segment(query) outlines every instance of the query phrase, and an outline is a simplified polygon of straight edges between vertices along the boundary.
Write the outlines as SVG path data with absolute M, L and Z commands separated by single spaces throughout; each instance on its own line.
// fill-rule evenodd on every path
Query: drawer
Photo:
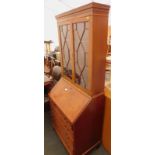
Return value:
M 53 117 L 65 127 L 68 131 L 73 132 L 72 130 L 72 126 L 69 122 L 64 116 L 57 112 L 54 112 L 53 115 Z
M 66 141 L 67 139 L 63 137 L 62 132 L 59 128 L 56 128 L 56 132 L 57 132 L 64 145 L 68 151 L 68 153 L 69 151 L 71 155 L 73 155 L 74 148 L 74 144 L 69 142 L 70 141 Z
M 53 116 L 53 123 L 54 121 L 55 125 L 57 125 L 57 127 L 61 129 L 63 131 L 64 137 L 68 136 L 66 137 L 69 138 L 73 143 L 73 131 L 69 128 L 72 128 L 67 126 L 69 125 L 65 126 L 67 125 L 62 121 L 61 122 L 61 118 L 60 120 L 57 116 Z
M 54 104 L 52 111 L 52 117 L 53 117 L 62 124 L 64 124 L 64 127 L 71 132 L 72 132 L 72 125 L 62 113 Z
M 74 140 L 73 136 L 73 132 L 71 124 L 63 114 L 56 106 L 56 105 L 53 104 L 52 107 L 52 121 L 55 129 L 59 134 L 63 142 L 67 148 L 68 150 L 69 148 L 70 152 L 73 152 Z
M 60 137 L 64 144 L 67 148 L 69 151 L 69 152 L 73 152 L 74 144 L 72 140 L 73 139 L 69 139 L 71 138 L 66 134 L 65 133 L 63 129 L 56 123 L 54 121 L 54 125 L 55 129 Z
M 58 124 L 59 122 L 59 125 L 67 131 L 71 133 L 73 133 L 73 131 L 71 125 L 66 123 L 66 122 L 62 120 L 64 119 L 62 119 L 58 116 L 57 115 L 53 115 L 52 118 L 52 120 L 55 120 Z

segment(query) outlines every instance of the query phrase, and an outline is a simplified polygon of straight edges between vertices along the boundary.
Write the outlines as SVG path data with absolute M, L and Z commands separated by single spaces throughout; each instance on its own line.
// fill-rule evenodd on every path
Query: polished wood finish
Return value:
M 68 117 L 68 119 L 72 122 L 70 123 L 74 123 L 78 115 L 80 115 L 81 111 L 87 106 L 90 101 L 91 97 L 86 94 L 81 91 L 81 92 L 72 84 L 68 83 L 65 79 L 61 79 L 59 83 L 59 84 L 56 85 L 51 92 L 51 96 L 54 103 L 55 102 L 60 110 L 64 113 L 64 115 Z M 74 105 L 73 103 L 74 100 Z
M 90 96 L 86 93 L 75 86 L 74 84 L 67 80 L 63 78 L 61 78 L 61 79 L 57 84 L 51 91 L 49 95 L 51 102 L 50 102 L 52 114 L 52 124 L 60 138 L 70 155 L 80 155 L 88 153 L 92 149 L 101 142 L 102 129 L 104 102 L 104 97 L 103 93 L 94 96 Z
M 105 87 L 105 101 L 104 116 L 103 125 L 102 138 L 102 142 L 103 146 L 107 152 L 109 152 L 111 155 L 111 90 L 109 84 Z
M 102 136 L 103 117 L 104 107 L 104 89 L 105 69 L 105 65 L 107 49 L 107 40 L 108 22 L 108 18 L 109 6 L 101 4 L 95 3 L 91 3 L 86 5 L 62 14 L 56 16 L 58 25 L 58 29 L 60 48 L 62 56 L 62 75 L 63 75 L 61 79 L 50 92 L 49 95 L 51 102 L 52 124 L 60 138 L 67 150 L 70 155 L 83 155 L 89 152 L 101 142 Z
M 108 19 L 109 7 L 110 6 L 97 3 L 90 3 L 90 4 L 83 6 L 68 12 L 56 16 L 58 25 L 59 38 L 60 48 L 62 55 L 62 59 L 64 56 L 63 51 L 64 43 L 61 37 L 61 27 L 65 25 L 69 25 L 71 27 L 69 31 L 70 37 L 70 45 L 69 43 L 70 56 L 72 67 L 72 79 L 69 79 L 76 83 L 75 80 L 75 52 L 74 43 L 75 41 L 73 31 L 73 25 L 76 24 L 83 22 L 88 22 L 89 27 L 88 30 L 88 36 L 86 39 L 88 42 L 88 48 L 86 52 L 88 53 L 88 57 L 86 61 L 88 61 L 88 74 L 87 72 L 88 80 L 88 84 L 87 88 L 80 88 L 82 89 L 86 92 L 91 95 L 95 95 L 96 94 L 104 91 L 105 68 L 105 62 L 107 50 L 107 46 L 108 26 Z M 64 64 L 62 60 L 62 69 L 63 71 Z M 66 75 L 62 72 L 63 76 L 65 76 Z

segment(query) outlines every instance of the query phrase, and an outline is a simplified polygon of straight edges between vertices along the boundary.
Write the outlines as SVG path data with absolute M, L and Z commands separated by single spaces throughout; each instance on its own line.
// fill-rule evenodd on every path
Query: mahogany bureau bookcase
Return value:
M 61 53 L 62 65 L 62 77 L 60 80 L 50 92 L 49 95 L 51 103 L 52 124 L 59 137 L 70 155 L 81 155 L 86 154 L 99 144 L 101 142 L 102 136 L 103 113 L 104 107 L 104 90 L 105 70 L 105 66 L 107 47 L 108 16 L 109 12 L 109 6 L 97 3 L 90 3 L 90 4 L 77 8 L 65 13 L 56 16 L 58 26 L 59 42 L 60 49 Z

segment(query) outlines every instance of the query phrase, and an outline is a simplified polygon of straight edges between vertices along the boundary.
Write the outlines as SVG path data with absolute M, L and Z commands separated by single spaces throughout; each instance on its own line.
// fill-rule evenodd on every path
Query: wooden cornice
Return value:
M 60 14 L 56 16 L 56 19 L 63 18 L 67 16 L 72 16 L 76 14 L 77 16 L 77 14 L 81 14 L 81 12 L 85 11 L 89 11 L 90 13 L 95 12 L 93 13 L 98 12 L 104 12 L 109 11 L 110 6 L 108 5 L 97 3 L 93 2 L 91 3 L 90 3 L 86 5 L 79 7 L 75 9 L 73 9 L 64 13 Z

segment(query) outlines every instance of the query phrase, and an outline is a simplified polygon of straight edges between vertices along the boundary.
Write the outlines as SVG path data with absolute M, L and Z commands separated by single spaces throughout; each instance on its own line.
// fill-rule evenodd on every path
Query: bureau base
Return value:
M 90 96 L 84 92 L 78 89 L 78 88 L 68 81 L 62 78 L 52 90 L 49 94 L 50 100 L 51 114 L 52 120 L 52 124 L 56 132 L 70 155 L 83 155 L 88 153 L 89 152 L 101 142 L 102 132 L 103 115 L 104 105 L 104 97 L 103 93 L 94 96 Z M 68 90 L 67 92 L 65 91 Z

